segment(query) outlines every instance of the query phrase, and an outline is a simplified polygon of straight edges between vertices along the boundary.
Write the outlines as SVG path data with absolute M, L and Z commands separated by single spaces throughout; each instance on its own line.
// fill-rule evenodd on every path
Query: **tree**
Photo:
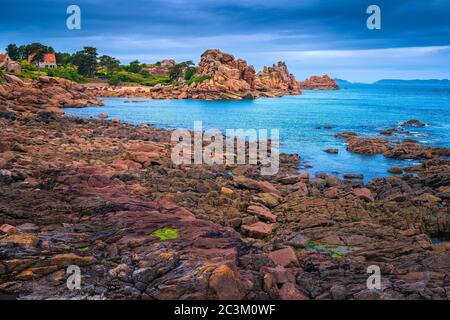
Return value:
M 195 67 L 190 66 L 188 67 L 187 68 L 185 72 L 184 78 L 185 80 L 189 80 L 197 73 L 198 69 L 199 68 Z
M 71 63 L 72 63 L 72 55 L 68 53 L 58 52 L 56 54 L 55 52 L 56 63 L 59 65 L 67 65 Z
M 50 46 L 47 46 L 40 43 L 34 43 L 24 46 L 24 52 L 26 56 L 25 59 L 30 55 L 35 53 L 39 51 L 41 51 L 44 53 L 54 53 L 54 49 Z
M 142 69 L 142 67 L 139 61 L 137 60 L 130 62 L 128 69 L 129 72 L 135 73 L 139 73 Z
M 12 60 L 20 60 L 21 58 L 19 49 L 16 44 L 9 44 L 6 49 L 5 49 L 7 53 Z
M 76 52 L 73 58 L 73 64 L 78 67 L 78 73 L 82 75 L 88 76 L 92 76 L 97 66 L 97 49 L 93 47 L 84 47 L 83 50 Z
M 99 65 L 104 68 L 106 68 L 108 72 L 112 72 L 120 68 L 120 62 L 119 60 L 112 57 L 105 55 L 103 55 L 99 57 Z
M 34 54 L 31 60 L 31 61 L 37 65 L 38 69 L 38 77 L 40 77 L 41 66 L 40 66 L 42 61 L 44 60 L 44 55 L 45 53 L 43 49 L 41 49 L 43 48 L 39 49 L 32 54 Z
M 18 49 L 19 55 L 19 59 L 22 60 L 27 60 L 28 56 L 27 57 L 26 47 L 25 45 L 21 45 L 21 47 L 20 45 Z
M 194 63 L 191 61 L 185 61 L 187 62 L 182 62 L 173 66 L 170 68 L 169 69 L 169 77 L 171 81 L 177 81 L 181 76 L 182 78 L 183 74 L 187 68 L 189 68 Z

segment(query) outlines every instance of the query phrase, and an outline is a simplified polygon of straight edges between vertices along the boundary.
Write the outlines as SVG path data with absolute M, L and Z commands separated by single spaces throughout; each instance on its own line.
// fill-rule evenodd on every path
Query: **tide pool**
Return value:
M 346 89 L 335 91 L 304 91 L 302 95 L 252 100 L 234 101 L 162 100 L 114 98 L 105 98 L 105 107 L 70 108 L 64 109 L 67 115 L 85 118 L 97 118 L 99 113 L 106 113 L 111 118 L 117 118 L 132 124 L 150 124 L 166 129 L 183 128 L 193 129 L 194 121 L 202 121 L 203 129 L 217 128 L 223 131 L 227 129 L 280 129 L 280 152 L 299 153 L 303 164 L 313 166 L 305 170 L 313 173 L 322 172 L 336 174 L 363 173 L 366 181 L 371 178 L 389 175 L 387 171 L 392 166 L 409 166 L 420 163 L 416 160 L 399 160 L 387 159 L 381 155 L 373 156 L 358 155 L 346 151 L 344 140 L 335 138 L 334 134 L 345 131 L 356 131 L 360 136 L 377 137 L 381 130 L 396 127 L 402 122 L 412 119 L 417 119 L 430 125 L 419 128 L 405 128 L 410 135 L 390 138 L 394 140 L 407 138 L 414 139 L 425 145 L 445 147 L 450 147 L 450 86 L 385 85 L 354 85 Z M 339 154 L 328 154 L 322 150 L 331 148 L 339 148 Z M 125 103 L 126 100 L 140 101 L 136 103 Z M 323 129 L 324 125 L 330 125 L 332 129 Z

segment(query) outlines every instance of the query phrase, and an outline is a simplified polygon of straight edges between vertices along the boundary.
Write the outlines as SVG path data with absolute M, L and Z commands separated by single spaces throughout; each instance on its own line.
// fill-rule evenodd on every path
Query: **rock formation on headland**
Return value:
M 248 65 L 246 61 L 242 59 L 235 59 L 233 55 L 221 51 L 217 49 L 212 49 L 206 51 L 202 54 L 197 75 L 209 78 L 200 83 L 194 83 L 190 85 L 145 87 L 99 88 L 92 89 L 97 96 L 114 97 L 136 97 L 160 99 L 205 99 L 209 100 L 220 99 L 247 99 L 263 97 L 279 97 L 285 95 L 296 95 L 301 94 L 299 82 L 296 81 L 294 76 L 288 72 L 287 65 L 283 62 L 279 62 L 271 67 L 265 67 L 261 72 L 257 73 L 252 65 Z
M 233 55 L 215 49 L 205 51 L 201 56 L 201 59 L 199 63 L 198 76 L 208 76 L 211 78 L 199 85 L 199 89 L 204 89 L 212 91 L 237 92 L 247 93 L 254 89 L 255 70 L 253 66 L 248 66 L 246 61 L 242 59 L 235 59 Z
M 258 90 L 278 90 L 287 91 L 300 92 L 300 83 L 295 79 L 294 75 L 290 74 L 285 63 L 280 61 L 271 67 L 264 67 L 263 70 L 258 73 L 255 79 L 254 87 Z
M 327 74 L 322 76 L 312 76 L 308 79 L 307 79 L 302 82 L 300 82 L 300 88 L 303 90 L 338 90 L 339 86 L 337 85 L 335 80 L 330 78 Z
M 63 113 L 62 107 L 81 107 L 99 105 L 104 105 L 92 93 L 88 93 L 84 87 L 71 81 L 63 79 L 41 76 L 37 81 L 25 82 L 13 75 L 7 74 L 3 76 L 5 83 L 0 83 L 0 104 L 12 111 L 16 111 L 34 113 L 41 111 L 47 111 L 55 113 Z

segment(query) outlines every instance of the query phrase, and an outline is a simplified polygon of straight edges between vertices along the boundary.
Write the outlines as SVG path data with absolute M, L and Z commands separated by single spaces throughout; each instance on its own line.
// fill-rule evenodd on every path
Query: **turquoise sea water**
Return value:
M 355 131 L 362 136 L 377 136 L 380 130 L 392 128 L 409 119 L 417 119 L 430 125 L 422 128 L 407 128 L 411 136 L 401 136 L 393 139 L 412 138 L 426 145 L 450 147 L 450 86 L 412 85 L 383 86 L 378 85 L 355 85 L 336 91 L 304 91 L 303 95 L 253 100 L 235 101 L 163 100 L 110 98 L 105 99 L 105 107 L 71 108 L 65 109 L 66 114 L 86 118 L 97 118 L 99 113 L 107 113 L 111 119 L 115 117 L 133 124 L 147 123 L 164 128 L 193 128 L 194 121 L 202 121 L 204 129 L 212 128 L 227 129 L 280 129 L 280 148 L 281 152 L 298 153 L 301 157 L 302 163 L 313 167 L 306 171 L 346 174 L 344 173 L 363 173 L 366 180 L 376 177 L 390 175 L 386 172 L 392 165 L 407 166 L 420 163 L 416 160 L 398 160 L 388 159 L 381 156 L 364 156 L 350 153 L 345 150 L 344 140 L 335 138 L 334 134 L 344 131 Z M 339 154 L 329 154 L 322 151 L 329 148 L 339 148 Z M 124 103 L 125 100 L 138 100 L 138 103 Z M 329 124 L 333 129 L 317 128 Z

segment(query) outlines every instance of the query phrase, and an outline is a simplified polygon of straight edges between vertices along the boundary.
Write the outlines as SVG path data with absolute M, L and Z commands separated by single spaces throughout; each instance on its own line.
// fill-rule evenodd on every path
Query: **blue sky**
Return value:
M 152 62 L 166 58 L 198 61 L 200 54 L 208 48 L 218 48 L 245 59 L 259 69 L 280 60 L 286 61 L 290 70 L 299 80 L 314 74 L 327 74 L 352 81 L 369 82 L 384 78 L 418 79 L 439 78 L 450 78 L 450 0 L 323 0 L 161 0 L 157 1 L 79 0 L 41 0 L 37 1 L 15 0 L 3 0 L 3 8 L 0 14 L 0 49 L 11 43 L 24 44 L 34 42 L 40 42 L 52 46 L 58 51 L 74 52 L 87 45 L 98 47 L 99 53 L 115 56 L 125 63 L 135 59 L 145 62 Z M 382 30 L 368 30 L 366 26 L 366 8 L 372 4 L 380 5 L 382 17 Z M 82 29 L 69 31 L 66 27 L 66 9 L 71 3 L 81 7 Z

